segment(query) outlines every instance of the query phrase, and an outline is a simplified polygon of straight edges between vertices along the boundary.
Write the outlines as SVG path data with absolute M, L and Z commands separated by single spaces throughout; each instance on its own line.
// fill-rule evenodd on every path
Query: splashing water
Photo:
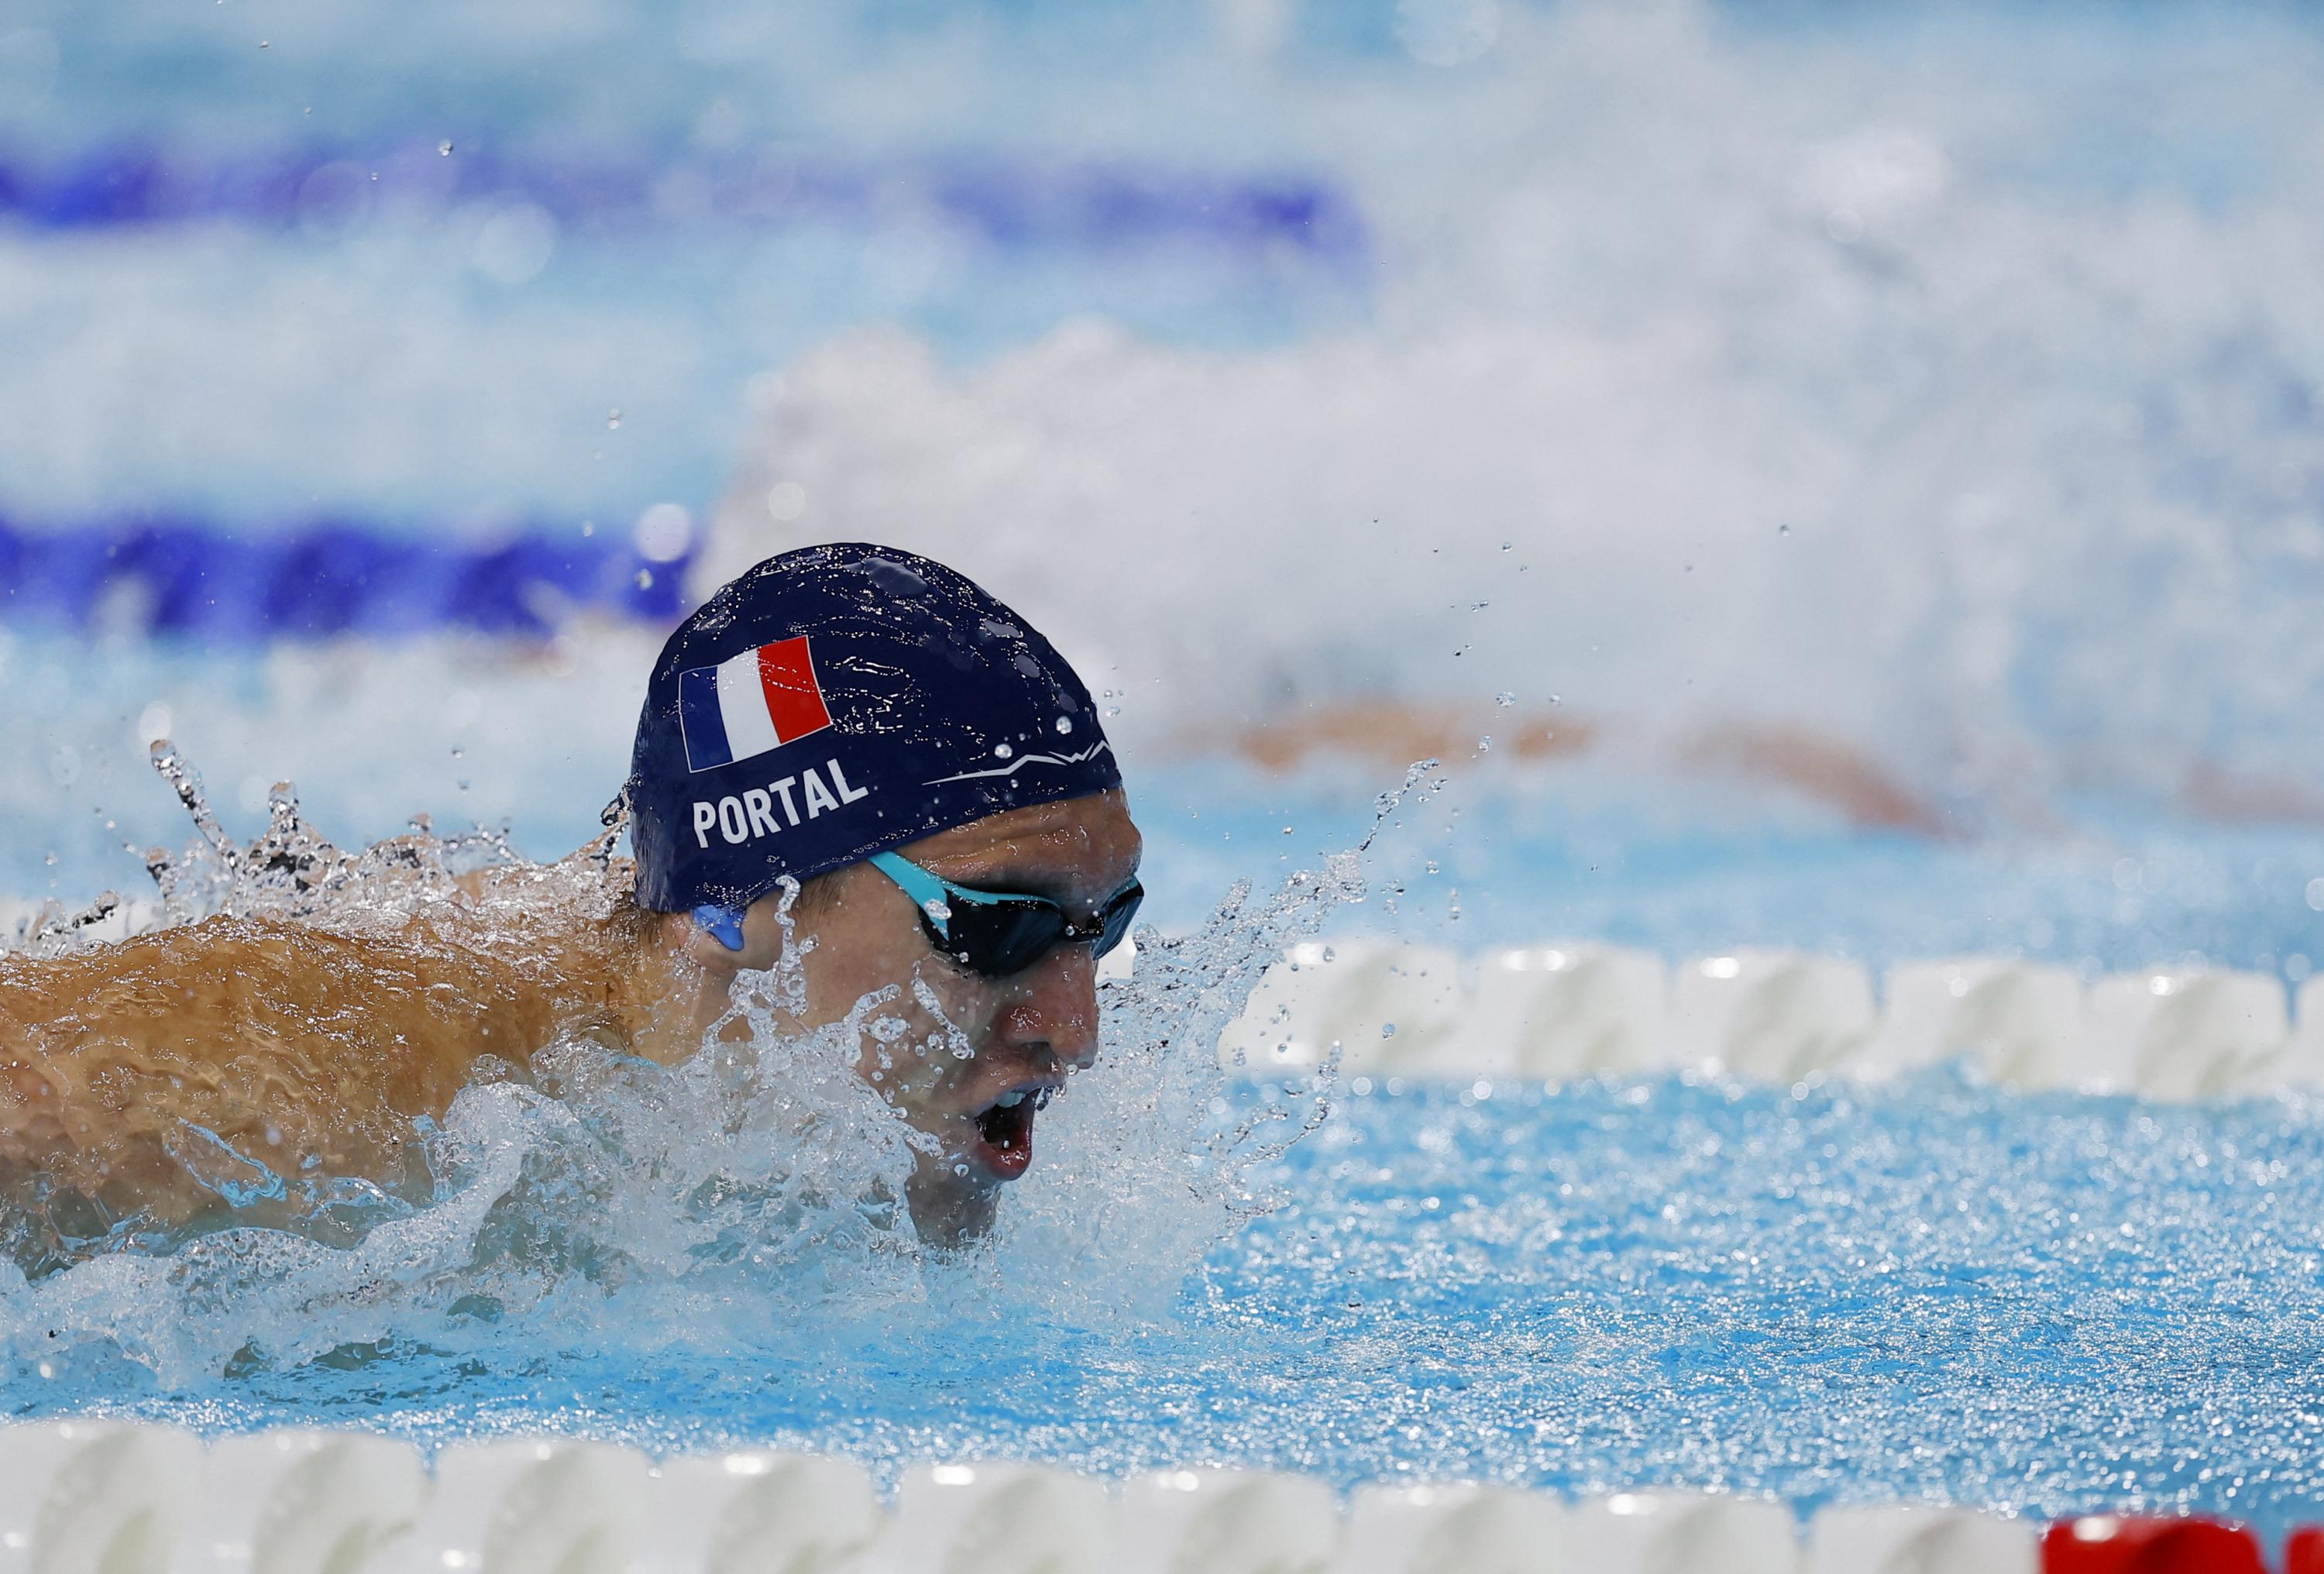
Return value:
M 268 1164 L 200 1088 L 149 1099 L 124 1130 L 160 1136 L 176 1189 L 201 1194 L 191 1219 L 101 1215 L 88 1195 L 50 1180 L 15 1184 L 9 1241 L 17 1263 L 0 1266 L 0 1337 L 21 1364 L 87 1345 L 147 1367 L 167 1386 L 393 1345 L 461 1348 L 520 1316 L 585 1348 L 747 1347 L 784 1325 L 985 1316 L 1007 1305 L 1078 1321 L 1163 1318 L 1210 1247 L 1272 1204 L 1251 1174 L 1275 1164 L 1328 1113 L 1332 1069 L 1240 1110 L 1212 1049 L 1272 957 L 1365 891 L 1359 868 L 1370 838 L 1261 900 L 1240 885 L 1194 934 L 1139 934 L 1137 976 L 1105 984 L 1102 1057 L 1045 1120 L 1044 1163 L 1004 1202 L 991 1242 L 961 1253 L 923 1247 L 899 1201 L 925 1137 L 902 1123 L 855 1067 L 867 1037 L 882 1054 L 966 1052 L 964 1039 L 909 1045 L 894 986 L 865 995 L 840 1021 L 804 1033 L 785 1024 L 805 1004 L 804 938 L 748 988 L 692 1058 L 665 1068 L 572 1026 L 521 1064 L 482 1056 L 438 1122 L 421 1116 L 371 1149 L 405 1159 L 403 1181 Z M 287 926 L 300 934 L 456 953 L 540 955 L 558 934 L 619 924 L 629 868 L 613 851 L 626 816 L 609 806 L 602 833 L 557 863 L 527 863 L 493 830 L 441 838 L 427 824 L 357 851 L 339 850 L 301 816 L 289 784 L 275 788 L 268 828 L 245 847 L 223 832 L 193 770 L 167 742 L 152 755 L 198 831 L 184 851 L 146 854 L 161 898 L 135 947 L 168 945 L 197 924 Z M 90 957 L 117 897 L 86 913 L 44 912 L 0 964 Z M 290 1114 L 261 1109 L 270 1154 L 299 1150 Z M 1407 793 L 1442 787 L 1429 761 L 1379 805 L 1384 824 Z

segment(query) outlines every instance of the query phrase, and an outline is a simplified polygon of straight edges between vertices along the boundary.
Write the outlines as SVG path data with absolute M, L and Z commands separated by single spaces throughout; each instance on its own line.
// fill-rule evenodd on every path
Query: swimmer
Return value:
M 626 789 L 634 861 L 605 860 L 601 916 L 539 919 L 517 936 L 448 902 L 391 932 L 221 916 L 62 958 L 0 957 L 0 1242 L 28 1272 L 199 1228 L 235 1198 L 236 1224 L 292 1218 L 281 1177 L 352 1176 L 418 1198 L 429 1183 L 417 1129 L 481 1074 L 521 1075 L 536 1051 L 575 1036 L 670 1065 L 736 1025 L 737 993 L 796 945 L 806 993 L 780 1019 L 798 1032 L 840 1021 L 866 994 L 897 985 L 899 1046 L 864 1039 L 858 1068 L 904 1120 L 929 1137 L 904 1199 L 924 1239 L 954 1245 L 990 1227 L 999 1189 L 1031 1164 L 1036 1112 L 1097 1055 L 1097 960 L 1123 939 L 1139 904 L 1139 839 L 1090 693 L 1054 649 L 1019 615 L 950 568 L 895 549 L 833 544 L 771 557 L 718 591 L 670 636 L 650 677 Z M 541 872 L 512 870 L 470 884 L 475 899 Z

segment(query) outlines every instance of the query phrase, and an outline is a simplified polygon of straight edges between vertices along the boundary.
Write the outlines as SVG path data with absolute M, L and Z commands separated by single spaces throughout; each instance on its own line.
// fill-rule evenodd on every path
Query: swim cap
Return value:
M 687 911 L 704 905 L 742 908 L 774 889 L 783 875 L 804 880 L 918 838 L 1005 810 L 1117 788 L 1121 778 L 1087 690 L 1049 642 L 1006 606 L 954 570 L 905 551 L 860 543 L 800 548 L 763 561 L 718 591 L 669 638 L 652 673 L 636 737 L 629 790 L 639 904 L 654 911 Z

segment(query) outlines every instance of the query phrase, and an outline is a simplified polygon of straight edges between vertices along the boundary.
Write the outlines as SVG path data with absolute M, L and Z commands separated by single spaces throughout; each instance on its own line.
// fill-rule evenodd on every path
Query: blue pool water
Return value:
M 758 1443 L 841 1450 L 886 1473 L 928 1457 L 1028 1456 L 1109 1473 L 1194 1461 L 1296 1468 L 1343 1483 L 1405 1477 L 1476 1477 L 1580 1493 L 1665 1484 L 1779 1494 L 1801 1506 L 1901 1496 L 2052 1514 L 2126 1505 L 2221 1511 L 2280 1529 L 2324 1493 L 2324 1119 L 2304 1100 L 2171 1109 L 2116 1099 L 2003 1096 L 1942 1070 L 1890 1091 L 1740 1089 L 1704 1082 L 1350 1094 L 1326 1126 L 1259 1179 L 1283 1205 L 1208 1253 L 1160 1314 L 1061 1312 L 1038 1252 L 931 1273 L 921 1293 L 806 1310 L 714 1293 L 687 1308 L 592 1289 L 501 1323 L 453 1314 L 308 1365 L 156 1389 L 149 1375 L 82 1349 L 20 1357 L 6 1387 L 12 1413 L 44 1416 L 102 1408 L 229 1430 L 292 1421 L 383 1428 L 422 1441 L 538 1431 L 621 1439 L 658 1450 Z
M 0 22 L 0 901 L 144 894 L 139 849 L 187 835 L 145 750 L 174 737 L 245 839 L 282 778 L 343 843 L 483 820 L 544 859 L 595 833 L 661 631 L 720 564 L 828 536 L 889 538 L 959 564 L 1035 618 L 1102 690 L 1148 840 L 1149 916 L 1243 978 L 1311 923 L 1474 949 L 1577 937 L 1684 955 L 1786 943 L 1868 962 L 1987 952 L 2103 971 L 2203 962 L 2302 981 L 2323 957 L 2323 337 L 2318 267 L 2324 31 L 2296 8 L 1989 4 L 1902 17 L 1830 4 L 1243 0 L 1176 9 L 1012 0 L 973 5 L 352 5 L 32 0 Z M 1799 1505 L 1905 1496 L 2024 1510 L 2200 1507 L 2279 1529 L 2324 1496 L 2324 1110 L 2302 1096 L 2197 1109 L 1991 1091 L 1945 1069 L 1882 1091 L 1663 1081 L 1569 1087 L 1251 1089 L 1209 1076 L 1223 990 L 1193 1010 L 1118 993 L 1107 1065 L 1056 1108 L 991 1248 L 942 1264 L 807 1187 L 842 1196 L 893 1159 L 877 1133 L 800 1164 L 715 1082 L 571 1066 L 565 1102 L 480 1086 L 445 1125 L 439 1196 L 349 1201 L 363 1243 L 321 1248 L 250 1231 L 0 1286 L 7 1414 L 147 1413 L 218 1431 L 309 1421 L 444 1440 L 540 1430 L 674 1448 L 761 1442 L 842 1450 L 883 1473 L 938 1456 L 1038 1457 L 1109 1472 L 1187 1462 L 1286 1466 L 1338 1481 L 1472 1475 L 1577 1493 L 1661 1485 L 1777 1493 Z M 1232 740 L 1383 698 L 1453 719 L 1450 782 L 1375 846 L 1361 906 L 1202 938 L 1234 881 L 1274 882 L 1360 839 L 1402 760 L 1259 772 Z M 1872 765 L 1942 823 L 1940 835 L 1864 831 L 1821 800 L 1702 764 L 1732 728 L 1786 729 Z M 766 1072 L 812 1109 L 853 1109 L 802 1054 Z M 1513 739 L 1554 724 L 1599 750 L 1513 765 Z M 208 1154 L 222 1192 L 270 1182 Z

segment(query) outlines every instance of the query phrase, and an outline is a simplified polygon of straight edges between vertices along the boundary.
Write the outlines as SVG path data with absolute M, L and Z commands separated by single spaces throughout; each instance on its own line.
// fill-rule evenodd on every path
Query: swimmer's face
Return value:
M 951 1239 L 975 1233 L 990 1222 L 998 1186 L 1022 1174 L 1031 1162 L 1036 1114 L 1076 1070 L 1093 1064 L 1098 1050 L 1097 960 L 1089 943 L 1059 945 L 1019 974 L 993 980 L 968 971 L 933 948 L 912 899 L 877 869 L 858 863 L 822 878 L 801 930 L 816 942 L 806 959 L 809 1027 L 839 1019 L 864 995 L 888 985 L 902 987 L 890 1015 L 902 1016 L 909 1032 L 889 1045 L 866 1038 L 858 1068 L 911 1125 L 936 1138 L 942 1152 L 922 1157 L 909 1196 L 917 1225 L 930 1238 Z M 1137 875 L 1142 843 L 1120 791 L 1008 811 L 906 845 L 898 851 L 916 864 L 964 887 L 1047 897 L 1085 925 Z M 746 915 L 747 951 L 779 937 L 772 897 Z M 916 998 L 915 980 L 925 982 L 936 1011 Z

